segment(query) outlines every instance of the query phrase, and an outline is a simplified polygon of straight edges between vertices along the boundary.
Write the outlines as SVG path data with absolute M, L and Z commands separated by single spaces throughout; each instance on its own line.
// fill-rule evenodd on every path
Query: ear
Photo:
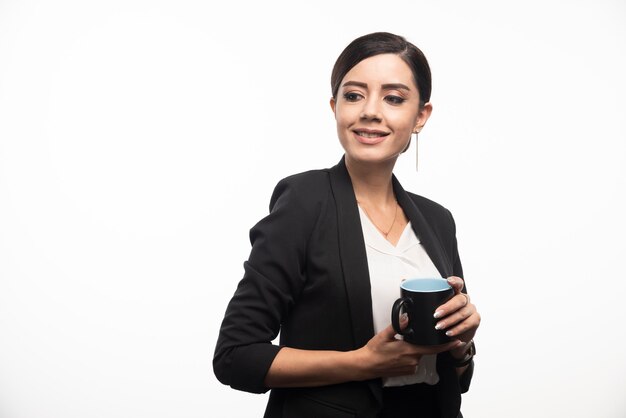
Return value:
M 336 101 L 334 97 L 331 97 L 330 102 L 331 103 L 329 103 L 333 113 L 335 114 L 336 105 Z
M 419 133 L 426 123 L 430 116 L 432 112 L 432 104 L 429 102 L 424 105 L 419 114 L 413 131 L 416 133 Z

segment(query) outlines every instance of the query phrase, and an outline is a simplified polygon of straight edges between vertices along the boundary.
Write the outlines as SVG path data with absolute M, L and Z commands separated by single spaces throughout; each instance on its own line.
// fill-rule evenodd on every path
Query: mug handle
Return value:
M 391 318 L 393 328 L 396 333 L 404 336 L 411 335 L 414 331 L 407 325 L 403 331 L 400 327 L 399 319 L 400 313 L 404 305 L 410 308 L 412 301 L 410 298 L 404 297 L 396 300 L 393 305 L 392 309 Z M 410 322 L 410 316 L 409 318 L 409 324 Z

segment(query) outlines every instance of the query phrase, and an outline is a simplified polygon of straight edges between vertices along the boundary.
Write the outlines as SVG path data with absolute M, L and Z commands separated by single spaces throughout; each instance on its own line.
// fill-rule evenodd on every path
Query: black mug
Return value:
M 434 318 L 434 313 L 437 307 L 443 304 L 453 297 L 455 293 L 453 288 L 449 285 L 446 279 L 440 278 L 416 278 L 404 280 L 401 284 L 401 297 L 394 302 L 392 309 L 392 324 L 396 333 L 402 335 L 405 341 L 418 345 L 438 345 L 450 342 L 451 338 L 446 335 L 444 330 L 436 330 L 435 326 L 438 320 Z M 408 323 L 404 330 L 400 328 L 399 316 L 403 311 L 408 315 Z

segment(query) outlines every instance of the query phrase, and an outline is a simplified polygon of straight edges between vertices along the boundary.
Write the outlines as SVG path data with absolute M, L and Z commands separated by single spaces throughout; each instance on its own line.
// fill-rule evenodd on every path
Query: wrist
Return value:
M 452 350 L 451 354 L 454 360 L 455 367 L 459 368 L 467 366 L 472 360 L 476 353 L 475 345 L 473 339 L 463 346 L 461 350 Z
M 366 347 L 361 348 L 353 351 L 344 352 L 344 357 L 346 369 L 350 376 L 350 380 L 359 381 L 366 380 L 372 378 L 365 367 L 366 365 L 370 364 L 367 358 L 368 353 Z

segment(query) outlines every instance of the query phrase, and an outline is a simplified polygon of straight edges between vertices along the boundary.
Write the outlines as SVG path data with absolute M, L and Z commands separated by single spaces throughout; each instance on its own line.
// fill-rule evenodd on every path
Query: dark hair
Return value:
M 430 100 L 431 90 L 431 72 L 427 60 L 422 51 L 403 37 L 387 32 L 375 32 L 356 38 L 342 51 L 334 65 L 331 77 L 332 97 L 336 98 L 341 82 L 346 74 L 355 66 L 365 59 L 377 55 L 389 53 L 398 55 L 410 68 L 420 95 L 420 107 Z

